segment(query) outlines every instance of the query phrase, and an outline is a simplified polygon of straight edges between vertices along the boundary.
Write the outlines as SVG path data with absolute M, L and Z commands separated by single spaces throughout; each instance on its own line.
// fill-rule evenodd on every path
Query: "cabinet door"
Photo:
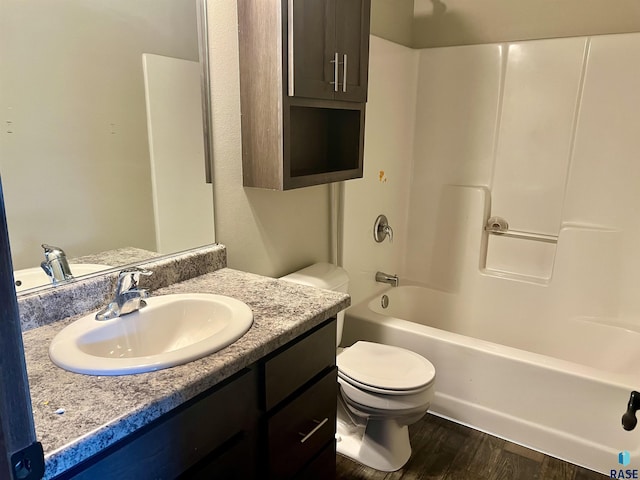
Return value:
M 333 64 L 335 40 L 334 32 L 335 12 L 335 0 L 288 0 L 288 40 L 288 92 L 289 96 L 325 99 L 333 99 L 334 95 L 334 62 Z
M 367 99 L 368 69 L 369 48 L 370 14 L 371 0 L 339 0 L 336 4 L 335 26 L 336 46 L 340 64 L 339 87 L 334 99 L 365 103 Z
M 288 0 L 288 96 L 351 101 L 365 103 L 367 98 L 370 16 L 371 0 Z
M 224 466 L 225 453 L 236 453 L 235 446 L 242 445 L 247 463 L 243 468 L 251 468 L 256 448 L 253 433 L 257 428 L 258 414 L 258 373 L 255 366 L 242 371 L 216 386 L 112 445 L 59 476 L 54 480 L 137 479 L 174 479 L 190 468 L 199 469 L 208 462 Z

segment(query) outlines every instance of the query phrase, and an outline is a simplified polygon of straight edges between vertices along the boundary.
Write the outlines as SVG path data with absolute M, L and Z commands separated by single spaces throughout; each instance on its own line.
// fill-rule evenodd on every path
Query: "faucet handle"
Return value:
M 67 256 L 62 248 L 46 244 L 41 244 L 41 246 L 44 250 L 44 254 L 47 259 L 47 260 L 51 260 L 50 256 L 54 258 L 56 258 L 62 256 Z
M 373 234 L 375 242 L 381 243 L 384 239 L 388 237 L 391 243 L 393 239 L 393 230 L 389 224 L 386 216 L 381 214 L 376 218 L 373 229 Z
M 386 225 L 384 228 L 384 232 L 388 237 L 390 242 L 393 242 L 393 231 L 390 225 Z
M 124 269 L 119 272 L 118 280 L 116 290 L 116 296 L 128 291 L 137 290 L 141 275 L 146 276 L 152 275 L 153 272 L 140 267 L 133 267 Z
M 152 272 L 143 268 L 137 267 L 132 267 L 120 271 L 118 277 L 115 295 L 113 300 L 96 314 L 95 319 L 99 321 L 108 320 L 128 314 L 138 310 L 146 305 L 143 299 L 149 295 L 147 289 L 138 288 L 139 281 L 141 275 L 148 276 L 152 274 Z

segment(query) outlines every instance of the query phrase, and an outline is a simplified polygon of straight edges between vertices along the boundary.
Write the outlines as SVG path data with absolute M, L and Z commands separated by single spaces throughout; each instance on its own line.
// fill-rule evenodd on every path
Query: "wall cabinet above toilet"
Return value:
M 369 46 L 370 0 L 238 0 L 239 42 L 243 174 L 243 186 L 284 190 L 363 177 L 363 163 L 365 103 L 367 96 Z

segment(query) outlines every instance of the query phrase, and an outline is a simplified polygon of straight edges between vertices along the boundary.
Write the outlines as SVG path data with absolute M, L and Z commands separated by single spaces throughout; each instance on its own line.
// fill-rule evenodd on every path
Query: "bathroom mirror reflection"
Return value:
M 102 3 L 85 0 L 0 0 L 0 107 L 1 111 L 0 163 L 14 269 L 25 280 L 19 291 L 50 280 L 39 265 L 45 259 L 41 243 L 63 248 L 75 277 L 86 272 L 77 265 L 96 265 L 93 271 L 122 265 L 214 242 L 212 185 L 205 180 L 209 145 L 202 133 L 208 129 L 209 111 L 203 112 L 202 94 L 209 94 L 205 62 L 200 62 L 199 45 L 206 54 L 206 28 L 197 29 L 206 19 L 206 4 L 198 0 L 111 0 Z

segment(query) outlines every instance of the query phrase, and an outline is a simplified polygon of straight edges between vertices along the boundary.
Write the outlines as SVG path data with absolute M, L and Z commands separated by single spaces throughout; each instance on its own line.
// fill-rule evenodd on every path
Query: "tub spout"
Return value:
M 628 403 L 627 410 L 622 417 L 622 424 L 624 429 L 628 431 L 632 430 L 636 427 L 637 421 L 635 414 L 636 414 L 636 411 L 640 409 L 640 392 L 632 391 L 630 395 L 630 398 Z
M 391 275 L 381 272 L 377 272 L 375 278 L 376 282 L 385 283 L 389 284 L 395 287 L 397 287 L 399 283 L 399 280 L 397 275 Z

